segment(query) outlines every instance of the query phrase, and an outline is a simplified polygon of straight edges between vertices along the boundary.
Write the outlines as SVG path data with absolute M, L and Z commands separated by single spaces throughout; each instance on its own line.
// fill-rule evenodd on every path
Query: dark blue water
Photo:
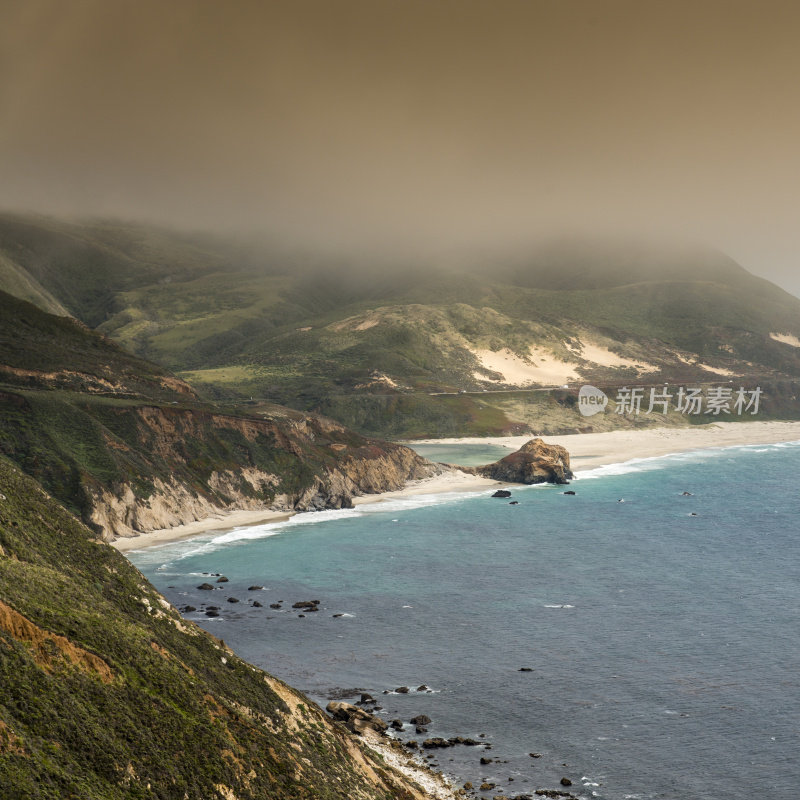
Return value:
M 323 705 L 335 687 L 364 688 L 378 697 L 387 719 L 426 713 L 433 721 L 427 734 L 401 733 L 401 738 L 484 734 L 492 750 L 462 746 L 436 751 L 435 764 L 461 782 L 488 779 L 510 795 L 559 786 L 561 776 L 573 781 L 572 793 L 603 798 L 794 798 L 800 781 L 800 506 L 795 475 L 800 474 L 800 443 L 699 452 L 596 470 L 573 482 L 574 497 L 562 495 L 563 486 L 515 489 L 516 505 L 484 495 L 431 497 L 295 517 L 290 523 L 219 534 L 129 554 L 132 560 L 176 605 L 212 603 L 222 607 L 220 619 L 188 614 L 246 658 L 304 690 Z M 213 593 L 195 590 L 208 573 L 223 573 L 231 580 Z M 292 601 L 320 599 L 321 611 L 299 618 Z M 382 695 L 382 690 L 422 684 L 435 691 Z M 499 760 L 480 766 L 480 756 Z M 284 600 L 280 612 L 268 606 Z

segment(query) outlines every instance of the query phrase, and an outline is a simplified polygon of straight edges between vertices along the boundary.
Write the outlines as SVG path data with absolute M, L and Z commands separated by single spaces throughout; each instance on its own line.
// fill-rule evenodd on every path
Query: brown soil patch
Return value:
M 42 629 L 0 600 L 0 629 L 17 640 L 31 645 L 34 659 L 37 665 L 49 672 L 55 667 L 59 656 L 83 671 L 96 674 L 104 683 L 113 682 L 114 675 L 108 664 L 99 657 L 70 642 L 67 638 Z

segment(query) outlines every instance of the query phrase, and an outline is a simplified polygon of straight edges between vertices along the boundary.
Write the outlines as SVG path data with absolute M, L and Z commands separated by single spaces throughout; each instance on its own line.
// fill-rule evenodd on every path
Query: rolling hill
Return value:
M 279 248 L 234 246 L 221 240 L 116 223 L 66 223 L 43 218 L 0 217 L 0 281 L 12 267 L 76 317 L 134 352 L 176 372 L 205 397 L 243 403 L 273 402 L 326 414 L 364 433 L 401 437 L 575 430 L 584 423 L 574 410 L 575 387 L 585 382 L 611 388 L 627 384 L 790 383 L 800 375 L 800 300 L 714 251 L 601 242 L 547 242 L 527 254 L 477 256 L 455 268 L 388 258 L 380 264 L 346 264 L 320 255 L 291 253 Z M 636 420 L 607 415 L 591 419 L 593 430 L 620 425 L 686 423 L 682 419 Z M 782 402 L 771 409 L 777 415 L 794 415 L 793 407 Z

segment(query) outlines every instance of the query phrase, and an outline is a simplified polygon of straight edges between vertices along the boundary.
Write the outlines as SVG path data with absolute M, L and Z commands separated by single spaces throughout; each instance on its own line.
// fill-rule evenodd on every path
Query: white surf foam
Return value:
M 329 509 L 318 511 L 298 513 L 286 520 L 252 526 L 242 526 L 218 535 L 181 555 L 180 558 L 195 555 L 205 554 L 240 541 L 259 539 L 290 532 L 294 527 L 298 526 L 356 519 L 373 515 L 404 512 L 435 505 L 454 504 L 464 500 L 482 496 L 473 492 L 447 492 L 449 493 L 416 495 L 360 505 L 352 509 Z M 392 522 L 400 522 L 396 517 Z
M 791 441 L 767 444 L 731 445 L 696 449 L 658 456 L 631 459 L 623 462 L 615 463 L 576 472 L 574 477 L 579 480 L 594 479 L 631 473 L 662 469 L 677 462 L 687 461 L 700 462 L 706 459 L 713 459 L 742 452 L 766 453 L 782 449 L 800 447 L 800 441 Z

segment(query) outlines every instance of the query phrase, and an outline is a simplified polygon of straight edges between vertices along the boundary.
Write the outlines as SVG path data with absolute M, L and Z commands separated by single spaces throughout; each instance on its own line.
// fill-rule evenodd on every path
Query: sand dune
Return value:
M 574 363 L 558 360 L 555 356 L 541 348 L 531 347 L 531 361 L 524 360 L 507 348 L 498 351 L 484 350 L 471 350 L 484 368 L 503 375 L 502 380 L 493 382 L 517 386 L 523 386 L 532 384 L 559 385 L 580 379 Z M 489 381 L 493 380 L 475 371 L 474 376 L 477 380 Z
M 770 333 L 770 338 L 776 341 L 788 344 L 794 347 L 800 347 L 800 338 L 794 335 L 786 333 Z

